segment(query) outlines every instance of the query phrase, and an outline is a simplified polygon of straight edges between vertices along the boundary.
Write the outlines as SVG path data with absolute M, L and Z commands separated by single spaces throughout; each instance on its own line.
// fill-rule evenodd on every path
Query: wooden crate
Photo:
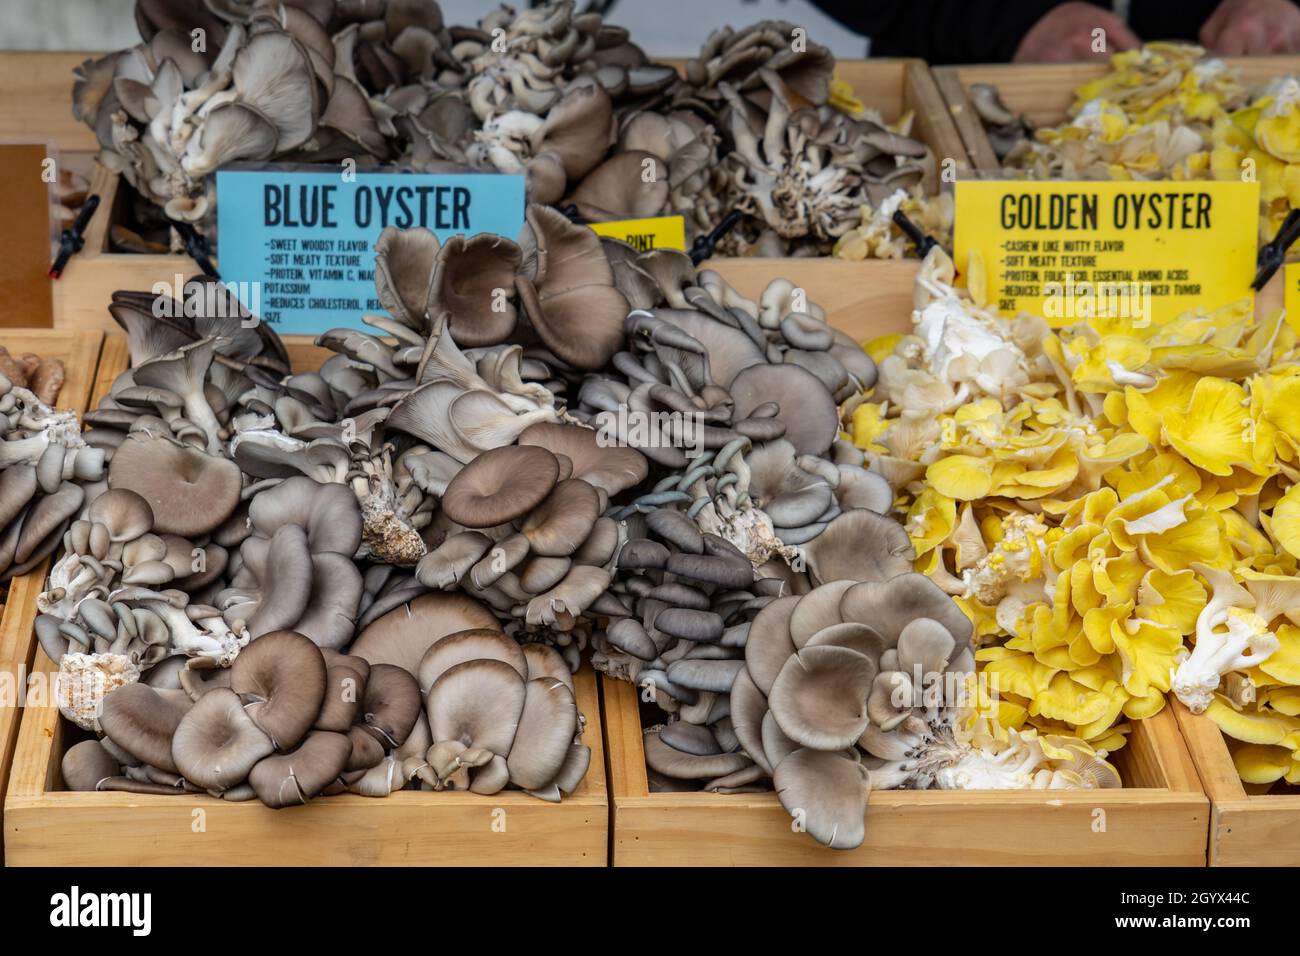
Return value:
M 1126 788 L 1085 791 L 875 791 L 869 798 L 865 844 L 852 852 L 828 850 L 792 828 L 792 820 L 774 794 L 649 793 L 645 766 L 637 689 L 627 682 L 601 678 L 613 818 L 612 862 L 614 866 L 1024 866 L 1028 865 L 1115 866 L 1205 866 L 1209 805 L 1170 709 L 1135 724 L 1128 745 L 1114 756 Z
M 588 666 L 575 675 L 578 706 L 587 719 L 583 739 L 593 752 L 588 773 L 574 793 L 555 805 L 516 791 L 484 796 L 468 793 L 397 792 L 381 799 L 346 794 L 319 798 L 302 807 L 272 811 L 258 802 L 232 803 L 204 796 L 145 796 L 121 793 L 73 792 L 59 790 L 65 727 L 56 706 L 31 704 L 22 714 L 4 806 L 3 831 L 6 864 L 39 866 L 208 865 L 371 865 L 606 866 L 609 820 L 602 731 L 596 677 Z M 31 606 L 19 630 L 26 666 L 45 680 L 57 670 L 33 637 L 34 598 L 42 583 L 34 579 Z M 108 336 L 95 385 L 96 401 L 127 365 L 126 336 Z M 322 353 L 308 340 L 294 337 L 286 342 L 295 368 L 310 368 Z
M 0 693 L 0 791 L 7 782 L 19 726 L 25 679 L 30 662 L 32 622 L 36 614 L 35 599 L 42 589 L 50 562 L 48 558 L 30 573 L 11 579 L 0 620 L 0 682 L 5 683 Z M 13 353 L 34 352 L 43 356 L 63 360 L 65 367 L 65 381 L 55 404 L 83 413 L 92 393 L 103 337 L 100 331 L 0 330 L 0 343 Z
M 997 88 L 1005 105 L 1014 113 L 1024 114 L 1036 128 L 1067 122 L 1076 87 L 1106 74 L 1110 68 L 1106 62 L 1090 61 L 1074 63 L 1035 64 L 1002 64 L 934 67 L 932 73 L 952 119 L 965 146 L 971 166 L 979 171 L 997 171 L 1000 166 L 968 95 L 968 88 L 977 83 L 991 84 Z M 1300 73 L 1300 56 L 1248 56 L 1224 58 L 1247 86 L 1254 86 L 1289 73 Z
M 173 286 L 178 277 L 189 278 L 200 272 L 189 256 L 124 254 L 109 252 L 109 229 L 125 215 L 126 193 L 119 176 L 96 165 L 91 190 L 101 196 L 101 208 L 87 228 L 85 248 L 73 258 L 55 288 L 55 326 L 117 330 L 105 307 L 112 292 L 120 289 L 147 290 L 160 282 Z M 910 312 L 910 285 L 917 268 L 916 260 L 876 260 L 848 262 L 831 258 L 810 259 L 716 258 L 705 264 L 752 297 L 777 275 L 821 290 L 821 298 L 811 297 L 825 308 L 833 324 L 849 330 L 859 317 L 904 306 Z M 909 111 L 914 114 L 913 133 L 930 146 L 938 161 L 951 158 L 959 168 L 966 168 L 968 153 L 926 65 L 918 59 L 845 60 L 837 64 L 836 77 L 849 83 L 865 106 L 878 110 L 890 123 Z M 877 289 L 883 285 L 892 289 L 908 286 L 906 298 L 882 297 Z
M 1217 725 L 1206 717 L 1193 714 L 1178 701 L 1170 702 L 1211 806 L 1208 836 L 1208 857 L 1210 866 L 1234 867 L 1253 866 L 1300 866 L 1300 795 L 1248 794 L 1233 763 L 1225 738 Z

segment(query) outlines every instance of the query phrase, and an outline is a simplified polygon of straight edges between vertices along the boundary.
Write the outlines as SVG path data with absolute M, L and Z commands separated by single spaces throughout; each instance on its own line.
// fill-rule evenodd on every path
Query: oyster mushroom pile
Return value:
M 564 206 L 590 222 L 681 213 L 690 238 L 710 232 L 732 209 L 744 214 L 723 247 L 732 254 L 823 255 L 859 222 L 859 210 L 901 190 L 933 195 L 937 189 L 935 158 L 924 144 L 909 136 L 906 116 L 894 130 L 867 110 L 851 115 L 831 103 L 832 55 L 790 22 L 772 21 L 714 32 L 682 72 L 651 61 L 622 28 L 604 23 L 599 12 L 580 12 L 573 0 L 555 0 L 520 10 L 502 5 L 471 26 L 447 26 L 437 3 L 421 0 L 276 2 L 272 0 L 137 0 L 142 44 L 79 66 L 73 91 L 74 115 L 96 132 L 103 165 L 121 174 L 135 192 L 135 223 L 114 225 L 113 241 L 129 252 L 180 248 L 169 223 L 182 221 L 207 231 L 214 221 L 213 171 L 236 161 L 380 164 L 431 172 L 477 169 L 526 174 L 530 202 Z
M 569 668 L 554 650 L 536 645 L 522 647 L 489 626 L 439 633 L 453 617 L 431 596 L 389 613 L 361 634 L 350 654 L 325 648 L 292 629 L 262 633 L 225 669 L 172 668 L 166 679 L 118 686 L 106 695 L 97 723 L 103 737 L 80 742 L 67 750 L 61 764 L 64 782 L 73 790 L 113 790 L 154 794 L 205 793 L 231 801 L 257 799 L 273 809 L 302 804 L 317 795 L 349 792 L 378 797 L 406 787 L 496 793 L 510 784 L 552 801 L 573 790 L 585 773 L 591 752 L 580 742 L 582 719 L 576 708 Z M 490 613 L 465 608 L 462 615 L 480 624 L 493 624 Z M 429 646 L 415 664 L 398 665 L 417 643 Z
M 104 453 L 83 441 L 76 413 L 52 407 L 0 370 L 0 583 L 31 570 L 56 550 L 72 518 L 82 506 L 87 494 L 82 486 L 103 479 Z M 37 372 L 50 367 L 39 359 L 33 364 Z M 58 391 L 47 384 L 45 391 Z M 63 378 L 61 367 L 56 378 Z
M 579 785 L 590 758 L 572 688 L 578 652 L 507 635 L 492 608 L 463 594 L 430 593 L 414 574 L 437 503 L 415 480 L 435 489 L 451 455 L 381 426 L 403 397 L 420 394 L 420 355 L 382 358 L 379 345 L 326 334 L 341 353 L 315 373 L 289 374 L 280 342 L 263 324 L 248 329 L 211 283 L 188 287 L 186 304 L 154 309 L 150 296 L 119 292 L 111 311 L 128 334 L 132 364 L 87 419 L 84 438 L 75 416 L 41 407 L 27 392 L 10 388 L 15 460 L 0 476 L 16 492 L 63 475 L 74 478 L 36 516 L 52 528 L 32 540 L 48 551 L 64 546 L 38 599 L 37 638 L 59 668 L 58 705 L 68 720 L 96 736 L 69 749 L 62 769 L 69 787 L 153 793 L 205 792 L 231 800 L 258 798 L 272 808 L 300 803 L 318 794 L 348 791 L 378 796 L 404 787 L 497 793 L 510 785 L 552 801 Z M 566 487 L 587 489 L 593 525 L 610 492 L 645 475 L 637 452 L 613 448 L 613 464 L 587 460 L 563 429 L 535 451 L 567 464 Z M 430 275 L 434 266 L 395 250 L 380 256 L 380 286 L 397 316 L 428 327 L 424 300 L 414 314 L 401 311 L 412 267 Z M 526 526 L 531 550 L 554 555 L 573 528 L 572 492 L 557 488 L 548 523 L 539 511 Z M 410 505 L 404 528 L 417 550 L 383 550 L 396 539 L 370 535 L 376 497 Z M 37 557 L 19 531 L 23 570 Z M 606 534 L 604 562 L 618 541 Z

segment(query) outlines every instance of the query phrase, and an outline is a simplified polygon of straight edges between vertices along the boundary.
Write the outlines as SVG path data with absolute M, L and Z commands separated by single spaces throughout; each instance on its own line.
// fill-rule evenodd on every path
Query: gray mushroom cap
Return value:
M 175 534 L 192 540 L 207 534 L 223 523 L 238 506 L 242 482 L 241 470 L 235 463 L 166 437 L 132 432 L 114 452 L 109 468 L 108 481 L 110 489 L 123 489 L 138 493 L 147 503 L 153 513 L 153 532 Z
M 510 781 L 525 790 L 537 790 L 554 781 L 564 762 L 577 730 L 577 713 L 572 692 L 565 683 L 554 678 L 544 677 L 527 682 L 524 705 L 519 719 L 518 728 L 507 759 Z
M 870 789 L 870 774 L 866 767 L 838 752 L 801 748 L 788 755 L 775 767 L 774 782 L 778 796 L 785 809 L 803 823 L 809 835 L 824 845 L 836 849 L 850 849 L 861 845 L 865 837 L 865 817 Z
M 63 756 L 61 763 L 61 775 L 66 788 L 75 791 L 93 791 L 98 789 L 101 782 L 108 778 L 117 776 L 122 772 L 119 763 L 104 747 L 100 740 L 84 740 L 70 747 Z
M 525 681 L 511 665 L 498 660 L 472 660 L 456 665 L 442 674 L 429 690 L 426 703 L 430 729 L 435 741 L 459 741 L 467 747 L 484 749 L 503 756 L 509 755 L 527 695 Z
M 836 750 L 852 747 L 866 729 L 869 719 L 866 704 L 877 670 L 876 662 L 855 651 L 843 647 L 825 645 L 806 647 L 791 655 L 774 682 L 768 699 L 771 711 L 784 733 L 800 745 L 817 750 Z

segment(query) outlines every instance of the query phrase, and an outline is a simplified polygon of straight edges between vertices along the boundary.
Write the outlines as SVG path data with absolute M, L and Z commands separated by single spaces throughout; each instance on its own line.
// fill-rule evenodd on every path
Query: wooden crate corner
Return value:
M 1224 736 L 1217 725 L 1207 717 L 1193 714 L 1180 702 L 1172 701 L 1170 705 L 1212 807 L 1208 837 L 1208 858 L 1210 866 L 1234 867 L 1245 866 L 1300 866 L 1300 794 L 1249 794 L 1242 784 Z

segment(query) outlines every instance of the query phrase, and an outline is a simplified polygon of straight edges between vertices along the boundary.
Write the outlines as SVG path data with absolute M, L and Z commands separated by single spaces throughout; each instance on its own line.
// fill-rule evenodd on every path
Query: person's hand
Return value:
M 1227 56 L 1254 54 L 1300 52 L 1300 8 L 1288 0 L 1223 0 L 1199 31 L 1199 42 L 1210 52 Z
M 1083 60 L 1108 56 L 1112 53 L 1133 48 L 1140 44 L 1140 40 L 1119 17 L 1105 9 L 1084 2 L 1068 2 L 1056 7 L 1037 21 L 1024 36 L 1013 58 L 1017 62 L 1062 62 Z M 1094 50 L 1094 31 L 1098 29 L 1104 30 L 1104 50 Z

